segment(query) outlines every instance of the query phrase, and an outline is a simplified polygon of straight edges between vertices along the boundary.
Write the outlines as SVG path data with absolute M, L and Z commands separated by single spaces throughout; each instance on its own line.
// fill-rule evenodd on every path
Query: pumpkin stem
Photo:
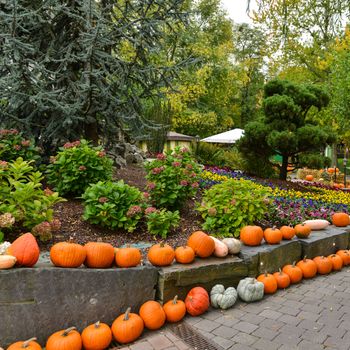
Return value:
M 72 326 L 74 327 L 71 327 L 65 330 L 64 331 L 62 334 L 62 336 L 68 336 L 68 335 L 72 330 L 76 330 L 76 327 Z
M 163 241 L 161 242 L 160 243 L 160 247 L 164 247 L 165 243 Z
M 173 304 L 177 304 L 178 295 L 176 295 L 173 300 Z
M 279 274 L 282 275 L 282 271 L 280 267 L 279 270 Z
M 100 236 L 97 240 L 97 242 L 103 242 L 102 238 Z
M 267 277 L 267 274 L 268 276 L 266 269 L 264 273 L 265 277 Z
M 69 243 L 75 243 L 75 241 L 74 237 L 70 236 L 68 242 Z
M 292 265 L 294 268 L 296 265 L 296 261 L 294 261 Z
M 130 320 L 129 319 L 129 314 L 131 310 L 131 307 L 128 307 L 124 315 L 124 321 Z
M 307 256 L 305 255 L 303 259 L 303 262 L 306 262 Z
M 24 341 L 21 347 L 22 348 L 26 348 L 28 347 L 30 342 L 32 341 L 36 341 L 37 339 L 38 338 L 34 337 L 29 339 L 25 341 Z
M 94 325 L 97 330 L 100 326 L 100 321 L 97 321 Z
M 276 225 L 273 225 L 272 230 L 276 230 L 277 229 Z

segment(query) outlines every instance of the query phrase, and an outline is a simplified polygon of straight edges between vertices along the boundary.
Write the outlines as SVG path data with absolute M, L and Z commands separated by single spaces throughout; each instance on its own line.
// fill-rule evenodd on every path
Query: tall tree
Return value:
M 151 0 L 144 1 L 138 0 L 14 0 L 0 2 L 0 98 L 5 102 L 0 105 L 1 122 L 9 126 L 17 126 L 32 134 L 43 144 L 49 145 L 63 140 L 84 137 L 96 141 L 102 136 L 109 139 L 115 138 L 118 130 L 128 128 L 132 131 L 141 132 L 151 124 L 140 115 L 141 100 L 156 93 L 159 89 L 168 85 L 181 63 L 159 62 L 155 59 L 164 49 L 164 31 L 175 32 L 187 18 L 183 10 L 186 0 L 169 0 L 165 1 Z

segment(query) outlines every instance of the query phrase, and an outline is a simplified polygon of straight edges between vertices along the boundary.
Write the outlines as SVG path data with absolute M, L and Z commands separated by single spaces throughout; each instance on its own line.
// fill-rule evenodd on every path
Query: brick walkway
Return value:
M 305 280 L 300 284 L 292 286 L 284 291 L 280 291 L 273 295 L 265 297 L 261 302 L 247 304 L 239 302 L 231 309 L 224 311 L 211 310 L 201 317 L 186 317 L 184 321 L 206 338 L 219 349 L 244 350 L 252 349 L 281 350 L 305 349 L 309 350 L 320 349 L 350 349 L 350 268 L 345 268 L 340 272 L 331 274 L 327 276 L 319 276 L 311 280 Z M 154 333 L 148 332 L 136 343 L 128 347 L 123 347 L 124 350 L 160 350 L 195 349 L 175 336 L 166 326 L 163 330 Z M 198 347 L 197 350 L 205 350 Z

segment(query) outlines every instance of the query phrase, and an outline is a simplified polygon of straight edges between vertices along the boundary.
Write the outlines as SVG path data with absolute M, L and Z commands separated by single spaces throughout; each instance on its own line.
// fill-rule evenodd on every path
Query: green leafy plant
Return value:
M 25 160 L 34 160 L 36 161 L 40 159 L 39 152 L 39 148 L 35 146 L 34 141 L 29 139 L 25 139 L 22 134 L 16 129 L 0 129 L 0 160 L 5 160 L 9 162 L 13 161 L 20 157 Z
M 198 182 L 199 178 L 200 167 L 195 161 L 187 149 L 178 147 L 174 150 L 167 151 L 165 154 L 158 154 L 157 159 L 146 164 L 147 175 L 146 177 L 148 181 L 147 187 L 151 203 L 159 208 L 175 209 L 180 208 L 187 198 L 195 195 L 199 186 Z
M 109 181 L 105 182 L 99 181 L 99 182 L 88 187 L 82 196 L 85 208 L 83 218 L 92 224 L 101 225 L 110 228 L 122 228 L 130 232 L 134 231 L 143 214 L 142 209 L 140 205 L 141 201 L 141 192 L 136 188 L 128 185 L 122 181 L 114 182 Z
M 81 140 L 70 143 L 67 143 L 63 146 L 55 157 L 51 157 L 51 163 L 48 167 L 47 175 L 49 184 L 53 185 L 56 190 L 63 195 L 81 195 L 89 185 L 98 182 L 96 181 L 112 180 L 113 162 L 106 154 L 101 147 L 92 147 L 87 140 Z
M 41 182 L 43 178 L 42 173 L 34 170 L 32 165 L 33 161 L 25 161 L 21 158 L 17 158 L 14 162 L 8 163 L 4 161 L 0 161 L 0 215 L 0 227 L 8 230 L 12 229 L 14 225 L 21 228 L 30 229 L 44 221 L 50 222 L 53 218 L 53 211 L 52 206 L 57 203 L 64 200 L 57 193 L 47 189 L 43 190 Z
M 239 237 L 241 227 L 251 224 L 263 218 L 264 214 L 267 210 L 267 205 L 269 202 L 268 196 L 272 189 L 261 186 L 251 181 L 242 179 L 238 180 L 230 179 L 222 183 L 213 186 L 204 192 L 202 203 L 197 208 L 204 220 L 203 229 L 212 233 L 218 236 L 234 236 Z
M 150 233 L 155 236 L 161 236 L 162 238 L 166 238 L 171 229 L 178 227 L 180 219 L 179 211 L 172 212 L 165 209 L 159 210 L 153 207 L 150 207 L 145 210 L 145 215 L 147 223 L 147 228 Z

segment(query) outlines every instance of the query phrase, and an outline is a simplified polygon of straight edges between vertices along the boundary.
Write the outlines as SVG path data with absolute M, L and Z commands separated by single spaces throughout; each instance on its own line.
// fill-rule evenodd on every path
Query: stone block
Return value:
M 157 276 L 157 269 L 149 266 L 145 266 L 127 269 L 89 269 L 85 268 L 71 269 L 56 268 L 48 265 L 34 268 L 18 268 L 0 271 L 0 346 L 7 347 L 11 342 L 36 336 L 43 346 L 49 335 L 56 331 L 75 325 L 80 331 L 89 324 L 100 320 L 109 324 L 130 305 L 133 311 L 137 312 L 141 304 L 147 300 L 154 299 Z

